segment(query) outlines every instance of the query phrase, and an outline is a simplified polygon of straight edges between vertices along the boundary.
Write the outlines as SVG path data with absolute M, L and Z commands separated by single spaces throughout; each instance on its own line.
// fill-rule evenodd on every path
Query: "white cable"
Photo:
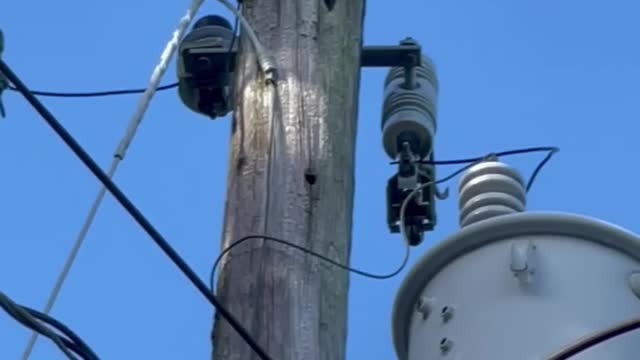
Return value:
M 193 0 L 190 7 L 187 12 L 180 20 L 178 27 L 174 32 L 171 39 L 166 46 L 161 56 L 160 62 L 155 68 L 152 74 L 149 86 L 142 96 L 138 104 L 136 111 L 133 116 L 126 131 L 126 134 L 116 151 L 115 156 L 123 159 L 126 152 L 144 115 L 155 92 L 160 83 L 162 77 L 166 71 L 173 56 L 176 51 L 180 41 L 196 13 L 202 4 L 204 0 Z
M 135 135 L 138 128 L 162 78 L 165 73 L 182 37 L 204 0 L 194 0 L 184 16 L 180 19 L 179 24 L 161 55 L 160 61 L 154 69 L 148 86 L 141 98 L 127 128 L 124 136 L 115 151 L 114 157 L 107 173 L 109 179 L 113 177 Z M 93 222 L 98 209 L 106 193 L 106 188 L 103 186 L 98 193 L 77 236 L 76 240 L 57 279 L 43 311 L 44 314 L 49 314 L 55 302 L 65 280 L 75 260 L 77 254 Z M 38 337 L 38 332 L 33 332 L 22 355 L 22 360 L 28 360 Z
M 256 52 L 259 64 L 265 76 L 268 83 L 276 81 L 277 76 L 276 67 L 270 58 L 259 40 L 252 27 L 243 15 L 240 10 L 235 7 L 227 0 L 217 0 L 238 18 L 243 28 L 246 32 Z

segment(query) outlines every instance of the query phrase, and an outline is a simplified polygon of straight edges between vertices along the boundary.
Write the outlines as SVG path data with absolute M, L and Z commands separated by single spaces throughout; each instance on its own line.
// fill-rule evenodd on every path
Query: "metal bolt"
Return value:
M 440 345 L 440 349 L 443 355 L 450 351 L 453 346 L 453 341 L 448 338 L 444 337 L 446 338 L 442 338 L 439 345 Z
M 634 272 L 629 275 L 628 282 L 628 284 L 633 293 L 639 298 L 640 298 L 640 272 Z
M 404 45 L 413 45 L 417 44 L 417 41 L 411 37 L 407 37 L 399 42 L 401 43 L 399 44 Z
M 454 313 L 454 308 L 451 306 L 444 306 L 441 311 L 441 316 L 444 322 L 447 322 L 453 317 Z

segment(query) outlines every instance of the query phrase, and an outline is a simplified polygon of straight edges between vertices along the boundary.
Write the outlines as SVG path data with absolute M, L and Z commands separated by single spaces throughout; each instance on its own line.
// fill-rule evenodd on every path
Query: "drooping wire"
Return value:
M 91 92 L 60 92 L 37 90 L 31 90 L 32 94 L 37 96 L 48 97 L 71 98 L 86 98 L 103 97 L 124 95 L 141 94 L 146 92 L 148 88 L 136 88 L 134 89 L 128 89 L 110 90 Z M 229 54 L 232 53 L 239 27 L 239 19 L 237 15 L 234 15 L 235 19 L 233 31 L 234 35 L 229 48 Z M 159 86 L 156 88 L 156 92 L 168 90 L 178 87 L 179 83 L 177 82 Z M 18 92 L 18 91 L 13 85 L 8 85 L 7 89 L 11 91 Z M 241 2 L 239 2 L 237 6 L 237 11 L 241 10 Z M 226 66 L 230 66 L 228 62 Z
M 133 89 L 126 89 L 110 90 L 90 92 L 61 92 L 38 90 L 31 90 L 31 93 L 37 96 L 47 97 L 70 98 L 87 98 L 102 97 L 126 95 L 139 94 L 145 93 L 149 88 L 135 88 Z M 269 61 L 265 51 L 263 49 L 254 32 L 251 40 L 254 45 L 254 48 L 257 42 L 258 56 L 260 58 L 268 59 L 262 62 L 263 71 L 275 69 L 274 65 Z M 231 41 L 229 52 L 230 54 L 236 41 L 236 37 L 239 27 L 239 19 L 238 15 L 241 8 L 241 2 L 239 2 L 234 12 L 234 17 L 235 19 L 233 32 L 234 36 Z M 178 87 L 179 83 L 175 82 L 165 85 L 157 86 L 155 91 L 158 92 L 172 89 Z M 8 85 L 7 89 L 11 91 L 18 92 L 18 91 L 13 85 Z M 221 1 L 226 7 L 227 5 L 226 1 Z
M 159 232 L 99 166 L 95 161 L 36 97 L 32 94 L 26 86 L 1 58 L 0 60 L 0 70 L 39 114 L 52 129 L 103 185 L 129 214 L 145 231 L 160 248 L 198 290 L 216 309 L 220 314 L 254 351 L 263 360 L 271 359 L 233 315 L 224 307 L 206 285 Z
M 124 95 L 141 94 L 146 92 L 149 88 L 136 88 L 134 89 L 128 89 L 110 90 L 91 92 L 60 92 L 37 90 L 31 90 L 32 93 L 37 96 L 48 97 L 71 98 L 86 98 L 103 97 Z M 234 11 L 235 20 L 233 32 L 234 36 L 231 41 L 229 52 L 230 54 L 232 52 L 239 26 L 239 19 L 238 15 L 241 7 L 241 2 L 239 2 L 235 12 Z M 165 85 L 157 86 L 155 91 L 158 92 L 172 89 L 178 87 L 179 83 L 175 82 Z M 268 59 L 254 32 L 252 43 L 257 43 L 259 51 L 258 56 L 264 58 Z M 274 68 L 270 61 L 266 60 L 262 65 L 268 70 Z M 13 85 L 8 85 L 7 89 L 11 91 L 18 92 L 18 91 Z M 222 3 L 226 6 L 225 2 Z
M 224 257 L 233 249 L 241 244 L 250 240 L 265 240 L 280 244 L 300 251 L 305 254 L 315 257 L 327 263 L 349 272 L 368 278 L 382 280 L 391 278 L 397 275 L 405 268 L 409 258 L 410 252 L 410 242 L 405 231 L 405 216 L 406 208 L 411 200 L 422 190 L 434 184 L 440 184 L 448 181 L 462 173 L 480 162 L 499 156 L 505 156 L 544 151 L 548 152 L 547 156 L 537 165 L 527 184 L 527 191 L 534 183 L 536 176 L 550 159 L 559 149 L 555 147 L 538 147 L 534 148 L 528 148 L 505 151 L 497 153 L 491 153 L 482 157 L 457 160 L 433 161 L 429 162 L 425 161 L 420 162 L 424 164 L 468 164 L 449 175 L 434 182 L 427 182 L 417 187 L 409 193 L 402 203 L 400 211 L 400 224 L 401 234 L 404 240 L 406 247 L 405 255 L 399 267 L 389 274 L 376 274 L 361 270 L 338 262 L 314 251 L 286 240 L 266 235 L 252 235 L 244 236 L 227 247 L 220 253 L 214 262 L 209 277 L 209 285 L 212 292 L 214 292 L 215 273 Z
M 349 272 L 368 278 L 380 280 L 390 279 L 394 277 L 404 270 L 408 262 L 410 254 L 410 242 L 407 235 L 404 230 L 404 226 L 400 225 L 401 232 L 405 245 L 405 253 L 403 259 L 398 267 L 393 271 L 387 274 L 377 274 L 361 270 L 341 263 L 321 254 L 289 241 L 270 236 L 262 235 L 251 235 L 243 237 L 224 249 L 215 260 L 210 273 L 210 287 L 214 292 L 214 286 L 215 272 L 223 258 L 234 248 L 249 240 L 257 240 L 261 239 L 284 245 L 298 250 L 305 254 L 315 257 L 327 263 Z M 485 158 L 485 157 L 471 164 L 467 165 L 440 179 L 434 182 L 432 181 L 422 184 L 411 192 L 407 196 L 403 201 L 400 211 L 400 223 L 405 225 L 405 216 L 406 208 L 412 199 L 423 189 L 434 184 L 440 184 L 448 181 L 457 176 Z
M 640 318 L 628 320 L 592 334 L 580 339 L 573 344 L 568 346 L 564 349 L 548 357 L 547 360 L 567 360 L 587 350 L 614 338 L 621 336 L 635 330 L 640 330 Z
M 22 304 L 22 308 L 28 312 L 31 316 L 43 322 L 56 329 L 66 336 L 82 353 L 84 358 L 91 359 L 100 359 L 87 344 L 75 333 L 65 325 L 54 318 L 48 315 L 36 310 L 23 305 Z
M 549 151 L 542 161 L 538 163 L 538 164 L 530 176 L 528 182 L 527 180 L 526 188 L 526 192 L 528 193 L 533 185 L 538 175 L 542 169 L 553 156 L 555 153 L 559 151 L 559 148 L 555 147 L 551 147 L 553 148 L 549 148 Z
M 26 312 L 10 300 L 4 293 L 0 293 L 0 306 L 3 310 L 17 321 L 26 326 L 50 339 L 64 354 L 68 359 L 75 360 L 77 359 L 68 345 L 68 343 L 64 343 L 62 339 L 56 334 L 42 325 L 37 323 L 30 318 Z
M 160 82 L 167 69 L 172 58 L 186 30 L 197 12 L 203 1 L 197 0 L 192 2 L 185 15 L 180 19 L 177 27 L 161 54 L 159 63 L 154 68 L 147 88 L 143 90 L 143 94 L 120 142 L 115 149 L 112 161 L 107 171 L 108 178 L 112 179 L 125 155 L 128 148 L 135 136 L 138 128 L 154 95 L 156 90 L 169 88 L 173 85 L 159 87 Z M 103 185 L 98 192 L 88 212 L 60 273 L 56 280 L 43 311 L 45 314 L 49 314 L 54 305 L 60 291 L 84 242 L 106 193 L 107 189 Z M 36 343 L 38 335 L 35 331 L 29 339 L 22 356 L 22 360 L 28 359 Z M 105 97 L 105 92 L 99 95 Z M 115 91 L 109 94 L 114 95 Z
M 235 15 L 233 31 L 233 37 L 229 49 L 230 54 L 238 37 L 239 24 L 241 24 L 242 28 L 252 44 L 257 57 L 260 68 L 265 78 L 265 82 L 267 86 L 266 95 L 270 98 L 265 102 L 269 105 L 267 109 L 268 115 L 267 125 L 270 133 L 269 139 L 269 159 L 274 156 L 277 133 L 276 129 L 276 112 L 279 102 L 279 95 L 277 87 L 277 69 L 275 65 L 264 49 L 251 26 L 242 14 L 242 1 L 239 0 L 235 9 L 228 0 L 219 0 L 223 5 Z M 270 182 L 272 161 L 268 162 L 266 176 L 268 188 Z M 268 215 L 269 203 L 269 194 L 267 193 L 264 203 L 264 211 Z M 241 140 L 239 155 L 239 159 L 244 159 L 244 145 L 243 140 Z M 213 267 L 209 278 L 213 279 L 215 271 L 215 267 Z M 268 221 L 264 221 L 264 232 L 267 232 Z M 215 293 L 213 285 L 212 279 L 210 288 L 211 293 Z M 241 133 L 241 138 L 244 139 L 244 129 Z M 273 238 L 271 239 L 276 242 L 281 239 Z M 218 315 L 216 312 L 215 318 L 218 322 Z M 240 244 L 234 243 L 232 246 Z M 238 57 L 235 62 L 238 63 Z M 228 66 L 226 71 L 229 72 Z
M 497 152 L 493 153 L 496 157 L 517 155 L 538 152 L 555 152 L 559 151 L 559 147 L 549 146 L 540 146 L 538 147 L 530 147 Z M 475 162 L 484 158 L 482 157 L 471 157 L 473 158 L 468 158 L 449 160 L 434 160 L 436 161 L 422 160 L 418 161 L 418 163 L 426 164 L 431 165 L 456 165 L 467 164 Z M 399 162 L 396 161 L 391 164 L 396 164 Z
M 498 152 L 494 153 L 496 157 L 515 155 L 538 152 L 546 152 L 547 154 L 541 162 L 540 161 L 528 179 L 526 186 L 526 192 L 529 192 L 541 170 L 559 149 L 558 147 L 548 146 L 543 146 L 541 147 L 533 147 L 511 150 Z M 470 158 L 450 160 L 438 160 L 434 161 L 422 160 L 419 163 L 431 165 L 455 165 L 473 163 L 483 158 L 480 157 L 473 157 L 475 158 Z M 392 164 L 397 164 L 397 162 L 392 162 Z
M 400 273 L 405 267 L 409 259 L 410 249 L 408 243 L 407 244 L 404 257 L 399 267 L 389 274 L 376 274 L 353 268 L 338 262 L 312 250 L 306 248 L 289 241 L 274 237 L 263 235 L 250 235 L 241 238 L 223 250 L 216 259 L 212 267 L 209 278 L 211 291 L 214 291 L 214 282 L 216 270 L 226 254 L 241 244 L 250 240 L 265 240 L 284 245 L 298 250 L 344 270 L 350 272 L 369 278 L 376 279 L 388 279 L 393 277 Z
M 138 89 L 132 89 L 112 90 L 93 92 L 58 92 L 34 90 L 32 92 L 35 96 L 68 98 L 84 98 L 103 97 L 136 94 L 142 94 L 148 89 L 144 88 L 140 88 Z M 178 82 L 156 87 L 156 91 L 162 91 L 172 89 L 178 87 Z M 18 90 L 13 86 L 9 86 L 8 90 L 17 92 Z
M 48 338 L 64 353 L 67 358 L 73 360 L 78 359 L 74 353 L 86 360 L 99 360 L 98 356 L 93 351 L 83 340 L 66 326 L 57 320 L 47 315 L 30 308 L 18 304 L 11 300 L 7 295 L 0 291 L 0 307 L 8 314 L 18 322 Z M 59 332 L 53 331 L 51 327 Z

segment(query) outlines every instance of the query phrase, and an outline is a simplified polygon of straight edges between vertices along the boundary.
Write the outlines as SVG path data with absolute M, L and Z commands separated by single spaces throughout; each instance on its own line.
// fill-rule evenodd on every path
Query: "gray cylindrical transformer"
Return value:
M 392 68 L 386 77 L 382 117 L 383 145 L 386 152 L 390 158 L 396 159 L 399 151 L 399 138 L 403 135 L 407 135 L 411 139 L 413 151 L 422 158 L 427 156 L 431 150 L 433 137 L 436 129 L 438 82 L 432 61 L 426 55 L 422 55 L 422 65 L 415 68 L 415 88 L 409 88 L 405 82 L 405 69 L 401 67 Z
M 461 217 L 462 229 L 438 244 L 418 260 L 403 282 L 396 298 L 393 311 L 393 335 L 396 352 L 400 360 L 466 359 L 483 360 L 542 360 L 582 337 L 640 315 L 640 237 L 626 230 L 592 218 L 571 214 L 547 212 L 524 212 L 520 177 L 502 165 L 488 163 L 473 168 L 461 179 L 461 210 L 468 215 Z M 640 330 L 607 341 L 573 357 L 577 360 L 619 360 L 640 358 Z M 467 208 L 473 205 L 472 199 L 482 195 L 482 187 L 486 191 L 482 201 L 489 209 L 475 219 Z M 474 190 L 464 190 L 473 182 L 484 183 Z

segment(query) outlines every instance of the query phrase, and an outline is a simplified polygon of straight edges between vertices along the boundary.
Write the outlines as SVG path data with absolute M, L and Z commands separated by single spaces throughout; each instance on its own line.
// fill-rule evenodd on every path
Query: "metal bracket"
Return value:
M 636 296 L 636 297 L 640 298 L 640 272 L 638 271 L 633 271 L 629 276 L 628 280 L 628 284 L 631 290 Z
M 420 66 L 422 59 L 422 53 L 421 46 L 413 39 L 407 38 L 400 43 L 400 45 L 392 46 L 364 46 L 361 53 L 361 67 L 411 67 Z
M 405 84 L 410 90 L 416 87 L 416 67 L 420 66 L 422 62 L 422 51 L 421 47 L 416 40 L 408 37 L 401 41 L 399 45 L 393 46 L 364 46 L 361 53 L 361 67 L 404 67 Z
M 360 57 L 361 67 L 404 67 L 408 73 L 413 72 L 413 69 L 421 64 L 422 60 L 422 49 L 415 39 L 407 38 L 401 41 L 399 45 L 383 46 L 376 45 L 374 46 L 363 46 Z M 238 49 L 237 43 L 232 50 L 228 52 L 228 54 L 231 66 L 234 67 Z
M 536 248 L 535 244 L 530 240 L 522 242 L 515 242 L 511 244 L 511 260 L 510 269 L 515 277 L 519 279 L 521 283 L 526 284 L 532 281 L 535 270 L 534 252 Z

